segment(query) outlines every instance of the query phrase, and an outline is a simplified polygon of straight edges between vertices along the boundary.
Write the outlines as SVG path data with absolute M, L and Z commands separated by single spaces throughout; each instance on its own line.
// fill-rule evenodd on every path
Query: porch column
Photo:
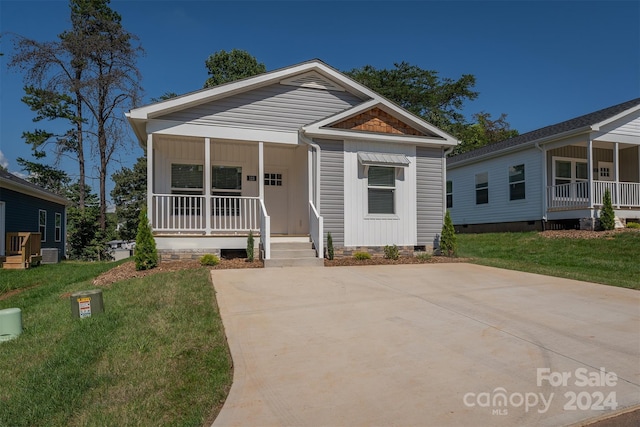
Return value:
M 308 196 L 309 200 L 313 201 L 314 205 L 316 204 L 315 197 L 314 173 L 313 162 L 313 148 L 310 146 L 308 146 L 308 153 L 307 157 L 308 161 Z
M 154 215 L 153 212 L 153 195 L 154 179 L 153 181 L 154 173 L 153 140 L 153 136 L 149 133 L 147 136 L 147 146 L 146 150 L 147 158 L 147 217 L 151 224 L 152 231 L 154 228 L 154 222 L 152 219 Z
M 615 195 L 614 193 L 615 200 L 614 204 L 618 209 L 620 206 L 620 188 L 619 165 L 619 143 L 615 141 L 614 146 L 613 157 L 613 161 L 614 165 L 613 165 L 615 176 L 614 181 L 615 179 Z
M 588 141 L 587 154 L 588 180 L 588 204 L 590 209 L 592 209 L 594 205 L 593 202 L 594 201 L 593 194 L 594 185 L 593 184 L 594 179 L 593 178 L 593 142 L 590 137 Z M 593 209 L 591 215 L 593 218 Z
M 259 193 L 259 199 L 264 201 L 264 145 L 261 140 L 258 144 L 258 166 L 259 170 L 258 171 Z
M 204 155 L 205 159 L 204 164 L 205 170 L 204 177 L 205 181 L 204 185 L 205 197 L 205 206 L 202 211 L 205 216 L 205 232 L 208 236 L 212 233 L 211 220 L 211 172 L 211 142 L 210 138 L 204 138 Z

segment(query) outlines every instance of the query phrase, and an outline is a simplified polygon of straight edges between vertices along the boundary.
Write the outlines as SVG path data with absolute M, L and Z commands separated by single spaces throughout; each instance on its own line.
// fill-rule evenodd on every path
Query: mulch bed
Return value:
M 135 263 L 132 261 L 124 263 L 98 276 L 92 283 L 96 286 L 107 286 L 118 281 L 134 278 L 140 278 L 155 274 L 166 272 L 171 272 L 183 270 L 201 268 L 200 262 L 196 260 L 182 260 L 178 261 L 161 261 L 155 269 L 137 271 L 135 268 Z M 231 259 L 221 259 L 219 265 L 205 267 L 213 270 L 218 269 L 262 268 L 263 265 L 261 261 L 248 262 L 245 258 L 233 258 Z
M 337 258 L 333 260 L 324 259 L 324 264 L 326 267 L 349 266 L 383 265 L 412 264 L 422 264 L 445 263 L 455 263 L 468 262 L 469 258 L 452 258 L 441 256 L 433 256 L 426 259 L 422 259 L 415 257 L 401 257 L 397 260 L 393 260 L 380 257 L 375 257 L 371 259 L 363 260 L 358 260 L 352 257 Z
M 640 229 L 636 229 L 624 228 L 625 229 L 620 229 L 605 231 L 574 230 L 549 230 L 539 233 L 540 236 L 547 238 L 553 238 L 555 239 L 560 238 L 581 239 L 612 238 L 617 234 L 629 232 L 634 233 L 639 233 Z

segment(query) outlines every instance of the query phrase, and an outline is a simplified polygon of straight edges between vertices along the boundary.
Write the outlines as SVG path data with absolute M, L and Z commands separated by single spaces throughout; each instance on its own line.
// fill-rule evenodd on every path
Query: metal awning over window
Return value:
M 379 153 L 367 152 L 358 152 L 358 159 L 361 164 L 367 166 L 379 166 L 402 167 L 408 167 L 410 163 L 408 158 L 402 154 Z

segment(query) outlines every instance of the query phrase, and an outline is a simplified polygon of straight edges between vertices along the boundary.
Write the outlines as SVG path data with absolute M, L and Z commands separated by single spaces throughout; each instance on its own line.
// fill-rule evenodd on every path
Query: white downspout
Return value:
M 544 225 L 547 220 L 547 211 L 548 207 L 547 194 L 547 157 L 546 148 L 541 147 L 539 142 L 535 142 L 535 147 L 541 151 L 542 155 L 542 212 L 541 216 L 543 223 L 543 231 L 544 229 Z

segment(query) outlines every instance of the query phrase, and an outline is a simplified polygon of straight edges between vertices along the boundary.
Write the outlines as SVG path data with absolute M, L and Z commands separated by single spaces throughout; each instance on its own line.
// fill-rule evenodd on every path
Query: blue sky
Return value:
M 477 80 L 478 99 L 465 105 L 464 113 L 470 118 L 473 113 L 487 111 L 495 117 L 506 112 L 512 127 L 523 133 L 640 96 L 640 1 L 409 1 L 283 1 L 176 1 L 112 0 L 111 6 L 122 15 L 124 27 L 139 37 L 146 54 L 139 61 L 146 102 L 170 90 L 180 94 L 200 89 L 207 77 L 204 61 L 213 52 L 235 48 L 247 50 L 271 70 L 317 58 L 342 71 L 369 64 L 383 69 L 401 61 L 439 72 L 440 76 L 456 79 L 463 74 L 474 74 Z M 21 139 L 22 131 L 34 129 L 33 115 L 21 102 L 23 81 L 21 74 L 6 67 L 11 54 L 10 38 L 6 35 L 1 38 L 0 77 L 0 163 L 19 173 L 16 157 L 30 157 L 29 147 Z M 0 1 L 0 31 L 15 33 L 41 41 L 52 40 L 69 26 L 67 1 Z M 143 152 L 130 136 L 110 174 L 124 165 L 130 166 Z M 67 161 L 62 164 L 72 176 L 76 173 L 76 165 Z M 96 190 L 97 180 L 89 183 Z

